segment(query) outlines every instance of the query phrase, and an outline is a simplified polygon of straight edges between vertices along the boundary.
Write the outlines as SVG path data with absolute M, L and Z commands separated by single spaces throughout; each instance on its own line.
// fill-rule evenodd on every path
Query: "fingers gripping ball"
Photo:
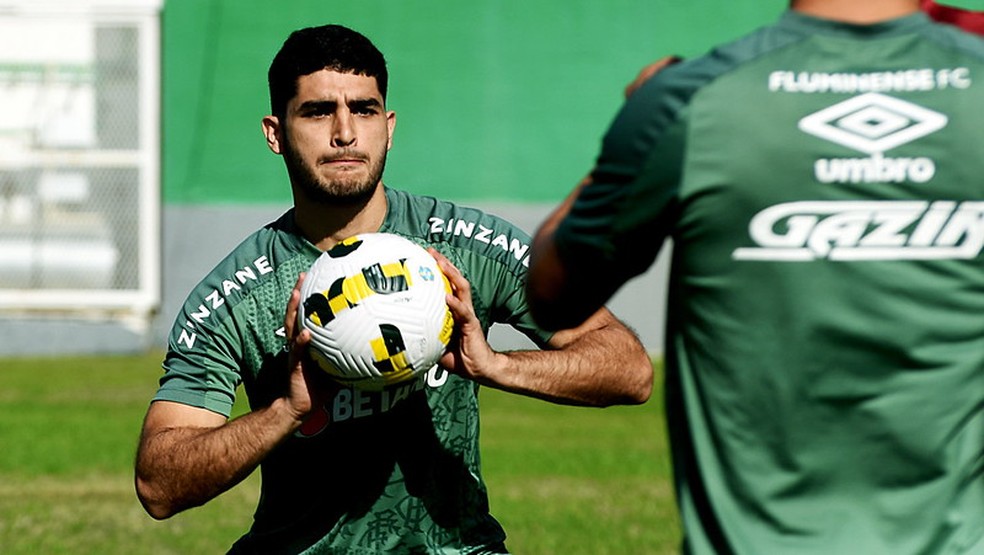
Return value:
M 302 301 L 298 316 L 301 327 L 311 331 L 310 353 L 317 364 L 338 382 L 363 389 L 376 390 L 420 376 L 436 364 L 450 340 L 454 322 L 444 296 L 452 290 L 448 281 L 433 258 L 422 247 L 397 235 L 382 233 L 370 233 L 351 237 L 320 256 L 308 271 L 301 290 Z

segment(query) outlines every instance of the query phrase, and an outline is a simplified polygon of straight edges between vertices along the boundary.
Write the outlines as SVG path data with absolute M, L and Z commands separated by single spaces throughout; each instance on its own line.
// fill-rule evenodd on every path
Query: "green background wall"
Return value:
M 265 76 L 268 64 L 288 33 L 299 27 L 335 22 L 355 28 L 373 40 L 387 57 L 391 75 L 388 107 L 398 114 L 395 143 L 388 160 L 385 182 L 401 188 L 466 201 L 553 202 L 562 197 L 590 168 L 603 132 L 622 100 L 621 91 L 643 65 L 666 54 L 699 55 L 718 42 L 729 40 L 775 19 L 787 4 L 786 0 L 472 0 L 348 0 L 166 0 L 163 15 L 163 196 L 169 204 L 249 204 L 290 203 L 289 189 L 281 160 L 267 150 L 260 132 L 260 118 L 268 112 Z

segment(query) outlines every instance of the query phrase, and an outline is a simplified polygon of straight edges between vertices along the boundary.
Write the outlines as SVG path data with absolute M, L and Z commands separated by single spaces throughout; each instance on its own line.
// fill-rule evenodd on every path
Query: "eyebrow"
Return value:
M 298 112 L 325 111 L 334 111 L 339 103 L 334 100 L 311 100 L 303 103 L 298 107 Z M 382 108 L 382 104 L 378 99 L 372 98 L 358 98 L 350 101 L 346 104 L 351 109 Z
M 350 108 L 356 109 L 375 108 L 382 108 L 382 105 L 378 99 L 374 98 L 367 98 L 365 99 L 356 99 L 352 101 L 348 104 Z

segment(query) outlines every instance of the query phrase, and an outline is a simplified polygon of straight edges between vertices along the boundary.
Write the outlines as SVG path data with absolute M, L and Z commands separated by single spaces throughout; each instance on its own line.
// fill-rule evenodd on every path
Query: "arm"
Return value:
M 292 293 L 285 318 L 285 324 L 291 347 L 289 355 L 290 385 L 287 395 L 274 401 L 271 405 L 228 422 L 224 416 L 207 410 L 171 402 L 158 401 L 151 404 L 144 422 L 135 466 L 135 484 L 138 497 L 149 514 L 157 519 L 167 518 L 185 509 L 203 504 L 232 487 L 249 475 L 271 451 L 298 428 L 314 405 L 313 381 L 308 379 L 302 364 L 310 337 L 309 332 L 294 333 L 302 275 Z
M 488 345 L 472 304 L 470 285 L 457 268 L 437 252 L 431 250 L 452 286 L 453 294 L 448 295 L 448 303 L 456 322 L 457 332 L 456 342 L 440 361 L 441 365 L 458 374 L 490 387 L 563 404 L 594 406 L 644 403 L 652 391 L 653 371 L 650 359 L 635 334 L 618 321 L 607 309 L 601 309 L 579 327 L 556 332 L 549 342 L 550 349 L 541 351 L 496 352 Z
M 534 235 L 531 251 L 530 270 L 527 277 L 526 294 L 531 313 L 538 324 L 546 329 L 557 330 L 582 325 L 596 311 L 602 308 L 603 304 L 608 298 L 607 293 L 594 288 L 587 288 L 574 283 L 574 277 L 565 266 L 554 242 L 553 236 L 559 224 L 567 215 L 580 193 L 591 181 L 589 176 L 583 180 L 545 220 Z M 593 290 L 600 294 L 597 299 L 586 299 L 586 293 Z M 582 275 L 590 268 L 581 268 Z
M 562 314 L 561 292 L 568 287 L 568 276 L 553 240 L 553 236 L 559 224 L 567 215 L 581 190 L 591 182 L 590 176 L 582 180 L 574 189 L 547 217 L 534 234 L 531 250 L 530 269 L 527 279 L 526 294 L 530 310 L 538 324 L 548 329 L 558 329 L 563 326 L 557 317 Z
M 279 399 L 269 407 L 227 422 L 225 417 L 207 410 L 160 400 L 152 404 L 145 419 L 136 461 L 136 489 L 138 497 L 148 513 L 156 519 L 165 519 L 185 509 L 201 505 L 236 485 L 251 473 L 271 450 L 300 425 L 300 420 L 288 402 Z
M 573 327 L 585 321 L 595 311 L 602 307 L 614 292 L 619 283 L 608 279 L 608 271 L 589 256 L 586 263 L 572 269 L 570 260 L 565 261 L 557 247 L 555 234 L 562 221 L 567 217 L 578 198 L 592 182 L 593 177 L 589 174 L 545 220 L 534 235 L 531 250 L 530 270 L 526 287 L 527 303 L 536 322 L 544 328 L 554 330 Z M 679 56 L 666 56 L 642 68 L 636 77 L 623 91 L 628 103 L 632 96 L 658 73 L 670 66 L 683 61 Z M 630 119 L 637 124 L 642 118 L 638 110 Z M 643 109 L 642 114 L 653 114 L 659 110 Z M 641 169 L 642 160 L 635 160 Z M 624 158 L 618 165 L 625 166 Z M 597 208 L 597 197 L 592 203 Z

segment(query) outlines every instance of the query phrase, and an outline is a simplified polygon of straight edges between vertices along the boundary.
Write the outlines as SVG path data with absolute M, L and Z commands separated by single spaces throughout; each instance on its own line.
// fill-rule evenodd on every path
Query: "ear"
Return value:
M 386 114 L 387 121 L 388 135 L 387 151 L 392 148 L 393 139 L 396 123 L 396 115 L 395 111 L 388 111 Z
M 267 115 L 262 120 L 261 124 L 268 148 L 274 153 L 279 155 L 283 154 L 281 135 L 282 131 L 281 125 L 278 117 L 271 115 Z

